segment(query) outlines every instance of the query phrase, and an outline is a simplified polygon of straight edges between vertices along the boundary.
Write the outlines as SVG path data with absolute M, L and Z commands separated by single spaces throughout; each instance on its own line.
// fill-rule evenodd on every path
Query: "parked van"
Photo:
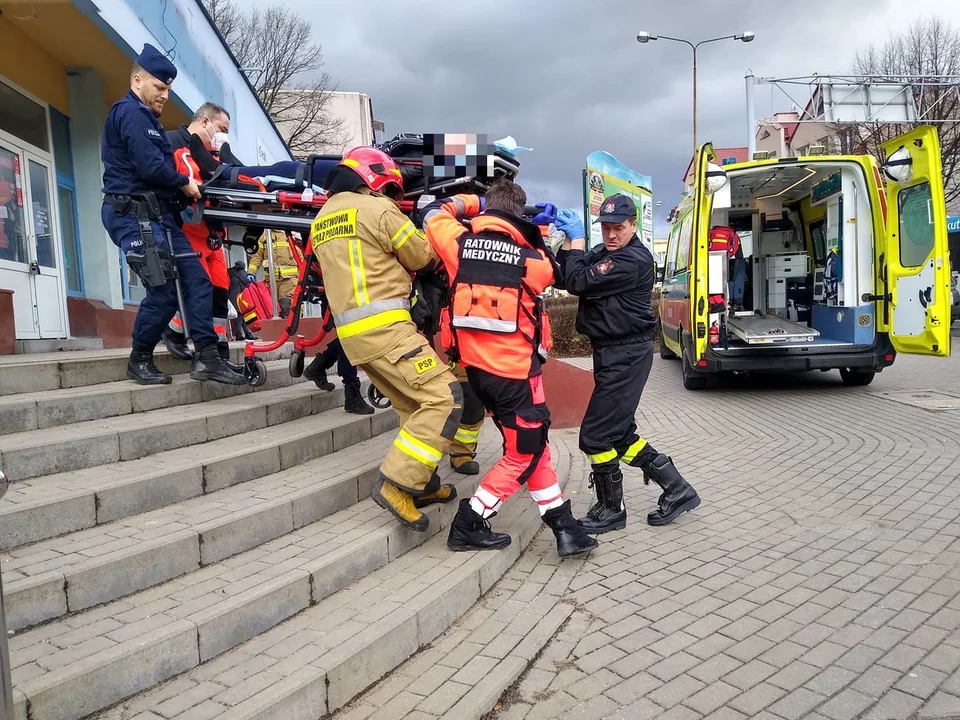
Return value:
M 661 356 L 681 359 L 684 388 L 704 389 L 710 374 L 839 370 L 845 385 L 865 386 L 900 353 L 949 356 L 952 295 L 939 141 L 935 129 L 924 125 L 882 145 L 883 165 L 870 155 L 759 159 L 721 166 L 710 143 L 697 150 L 695 183 L 678 205 L 668 244 L 660 304 Z

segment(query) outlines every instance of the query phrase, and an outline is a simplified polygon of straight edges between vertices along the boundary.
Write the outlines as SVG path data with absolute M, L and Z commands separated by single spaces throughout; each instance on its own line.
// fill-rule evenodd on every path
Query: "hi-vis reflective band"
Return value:
M 311 232 L 312 245 L 315 247 L 336 238 L 355 237 L 357 233 L 356 218 L 358 209 L 352 208 L 318 218 L 313 222 Z
M 399 434 L 393 443 L 396 448 L 410 457 L 433 469 L 437 467 L 442 457 L 442 452 L 417 439 L 405 430 L 401 429 Z
M 490 318 L 458 315 L 454 315 L 452 321 L 454 327 L 462 329 L 469 329 L 484 330 L 499 333 L 514 333 L 518 328 L 518 324 L 514 321 Z
M 370 303 L 366 280 L 365 271 L 363 264 L 361 245 L 359 238 L 355 238 L 350 241 L 350 263 L 354 286 L 355 300 L 358 307 L 365 305 Z
M 622 457 L 622 460 L 628 464 L 632 462 L 643 448 L 647 445 L 647 441 L 641 437 L 628 448 Z
M 463 428 L 458 428 L 454 438 L 454 440 L 467 445 L 478 442 L 480 431 L 478 430 L 467 430 Z
M 591 464 L 600 464 L 614 460 L 618 457 L 616 450 L 613 449 L 592 455 L 587 454 L 587 458 Z
M 409 310 L 410 305 L 408 299 L 388 299 L 374 302 L 334 315 L 334 322 L 336 326 L 338 337 L 345 338 L 357 335 L 398 322 L 411 321 Z
M 407 240 L 417 232 L 417 227 L 408 219 L 394 235 L 391 239 L 391 242 L 394 248 L 398 250 L 407 242 Z

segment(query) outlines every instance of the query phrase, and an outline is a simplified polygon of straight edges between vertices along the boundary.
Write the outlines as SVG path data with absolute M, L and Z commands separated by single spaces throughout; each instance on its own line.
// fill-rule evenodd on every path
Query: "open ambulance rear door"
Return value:
M 950 354 L 951 289 L 946 216 L 940 148 L 936 130 L 930 126 L 922 126 L 882 144 L 887 206 L 886 231 L 878 240 L 877 254 L 879 286 L 876 293 L 883 302 L 880 327 L 887 330 L 894 348 L 900 353 L 945 356 Z
M 689 326 L 692 337 L 693 356 L 688 360 L 694 369 L 705 356 L 708 340 L 708 325 L 709 313 L 707 272 L 708 272 L 708 243 L 711 217 L 712 197 L 727 181 L 726 174 L 718 163 L 717 156 L 712 143 L 704 143 L 697 153 L 694 198 L 692 241 L 694 245 L 690 250 L 690 256 L 694 258 L 690 278 L 690 299 L 691 317 Z

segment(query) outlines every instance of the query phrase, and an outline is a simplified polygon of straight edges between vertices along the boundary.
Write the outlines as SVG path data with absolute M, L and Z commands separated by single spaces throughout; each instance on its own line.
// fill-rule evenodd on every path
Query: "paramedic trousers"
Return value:
M 460 386 L 445 364 L 441 362 L 424 337 L 417 332 L 411 322 L 408 337 L 388 353 L 359 366 L 383 395 L 389 399 L 400 420 L 400 430 L 380 468 L 383 479 L 414 496 L 430 494 L 440 489 L 439 477 L 434 473 L 456 433 L 461 418 L 463 397 Z
M 497 512 L 504 501 L 526 485 L 542 514 L 548 510 L 561 505 L 563 501 L 556 473 L 552 466 L 548 437 L 550 413 L 545 400 L 541 374 L 525 380 L 503 378 L 473 367 L 466 369 L 471 387 L 486 409 L 490 411 L 504 441 L 504 454 L 483 478 L 473 497 L 484 506 L 483 516 L 488 517 Z
M 460 423 L 453 441 L 450 446 L 449 452 L 451 467 L 457 468 L 475 459 L 479 435 L 483 425 L 485 416 L 485 409 L 483 404 L 472 389 L 466 371 L 462 365 L 456 363 L 451 366 L 452 373 L 460 384 L 463 395 L 463 411 Z
M 218 340 L 213 326 L 212 309 L 212 285 L 209 277 L 196 257 L 176 260 L 179 272 L 185 307 L 190 325 L 191 334 L 195 344 L 214 346 Z M 134 324 L 132 339 L 134 349 L 152 350 L 161 339 L 164 330 L 179 309 L 175 284 L 172 280 L 159 287 L 145 288 L 146 297 L 141 301 Z M 105 203 L 102 209 L 102 222 L 112 241 L 125 253 L 142 241 L 138 222 L 134 215 L 116 215 L 110 205 Z M 175 254 L 192 253 L 192 247 L 181 229 L 169 215 L 163 215 L 162 222 L 152 222 L 153 234 L 157 245 L 166 246 L 165 230 L 171 231 Z
M 218 342 L 227 342 L 228 305 L 230 281 L 224 249 L 212 250 L 204 237 L 187 236 L 193 250 L 200 253 L 199 261 L 213 284 L 212 311 L 214 327 L 218 337 Z M 183 325 L 179 310 L 169 324 L 170 329 L 183 335 Z
M 620 461 L 638 467 L 655 456 L 655 452 L 646 440 L 638 436 L 635 414 L 653 363 L 653 341 L 593 348 L 594 377 L 595 387 L 581 424 L 579 439 L 580 450 L 587 456 L 595 471 L 612 470 L 619 466 Z

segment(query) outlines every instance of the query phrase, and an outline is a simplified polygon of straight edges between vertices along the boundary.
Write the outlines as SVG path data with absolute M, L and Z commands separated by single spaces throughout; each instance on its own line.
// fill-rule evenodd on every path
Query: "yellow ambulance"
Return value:
M 844 385 L 863 386 L 895 361 L 897 353 L 950 356 L 951 282 L 939 139 L 934 128 L 923 125 L 882 145 L 882 164 L 871 155 L 812 154 L 796 158 L 762 158 L 723 166 L 709 142 L 698 149 L 693 184 L 676 209 L 667 248 L 660 302 L 661 356 L 681 360 L 683 384 L 687 390 L 705 389 L 711 374 L 839 370 Z

